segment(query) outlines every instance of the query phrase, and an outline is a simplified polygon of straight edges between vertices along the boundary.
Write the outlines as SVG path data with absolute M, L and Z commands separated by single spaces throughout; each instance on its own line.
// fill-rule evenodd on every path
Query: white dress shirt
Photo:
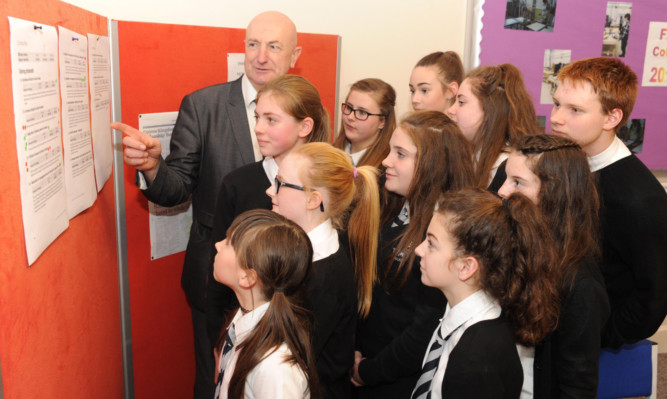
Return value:
M 481 321 L 495 319 L 499 317 L 501 313 L 501 308 L 495 299 L 486 294 L 483 290 L 479 290 L 474 293 L 453 307 L 447 304 L 444 315 L 440 324 L 434 332 L 428 347 L 424 361 L 436 339 L 438 329 L 443 338 L 450 337 L 444 342 L 443 351 L 438 366 L 432 381 L 431 390 L 431 399 L 442 398 L 441 388 L 447 366 L 449 355 L 457 344 L 463 334 L 467 328 Z
M 600 153 L 594 156 L 588 158 L 589 165 L 592 172 L 595 172 L 624 158 L 631 155 L 631 152 L 619 137 L 615 136 L 609 147 Z
M 255 158 L 255 162 L 262 159 L 262 155 L 260 151 L 257 139 L 254 130 L 256 123 L 255 115 L 257 91 L 252 85 L 245 73 L 242 77 L 242 92 L 248 120 L 248 124 Z
M 263 160 L 262 165 L 269 182 L 273 185 L 278 172 L 279 168 L 275 160 L 272 156 L 268 156 Z
M 309 232 L 307 234 L 311 242 L 313 249 L 313 262 L 323 259 L 337 252 L 339 248 L 338 232 L 333 227 L 331 219 L 328 219 Z
M 352 160 L 352 163 L 356 166 L 363 155 L 364 155 L 368 148 L 366 148 L 354 153 L 351 153 L 351 144 L 352 143 L 348 142 L 345 147 L 345 152 L 349 155 Z
M 309 398 L 308 383 L 305 375 L 298 365 L 291 364 L 284 360 L 292 354 L 284 342 L 280 347 L 257 364 L 248 375 L 245 384 L 245 399 L 278 399 Z M 253 331 L 268 309 L 271 302 L 267 302 L 245 315 L 239 308 L 233 320 L 236 336 L 236 341 L 233 353 L 224 372 L 220 395 L 221 399 L 228 398 L 229 385 L 239 354 L 239 346 Z

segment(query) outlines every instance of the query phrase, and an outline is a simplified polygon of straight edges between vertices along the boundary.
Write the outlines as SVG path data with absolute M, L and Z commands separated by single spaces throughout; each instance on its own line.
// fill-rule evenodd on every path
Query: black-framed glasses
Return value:
M 293 184 L 280 181 L 278 177 L 276 176 L 275 180 L 276 194 L 277 195 L 281 186 L 283 186 L 294 189 L 302 191 L 306 191 L 305 187 Z M 324 211 L 323 200 L 320 203 L 320 208 L 323 213 Z
M 349 115 L 354 112 L 355 118 L 361 121 L 367 120 L 369 116 L 380 116 L 384 117 L 384 114 L 377 114 L 371 113 L 361 109 L 353 109 L 350 105 L 346 103 L 341 103 L 341 110 L 345 115 Z

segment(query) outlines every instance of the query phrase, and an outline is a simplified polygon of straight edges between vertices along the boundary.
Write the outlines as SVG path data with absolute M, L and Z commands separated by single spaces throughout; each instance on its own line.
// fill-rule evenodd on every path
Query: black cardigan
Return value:
M 591 260 L 584 260 L 580 265 L 573 281 L 568 284 L 568 290 L 562 305 L 557 329 L 542 342 L 535 347 L 534 374 L 534 399 L 561 398 L 592 398 L 596 396 L 598 381 L 601 332 L 609 315 L 609 304 L 603 280 L 598 264 Z

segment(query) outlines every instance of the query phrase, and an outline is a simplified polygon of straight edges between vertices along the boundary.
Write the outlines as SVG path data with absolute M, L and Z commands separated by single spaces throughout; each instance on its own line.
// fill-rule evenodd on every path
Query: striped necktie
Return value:
M 235 329 L 233 322 L 228 329 L 225 338 L 225 343 L 223 349 L 219 366 L 219 374 L 216 389 L 215 395 L 215 399 L 219 399 L 221 390 L 224 371 L 231 357 L 233 348 L 236 340 Z
M 451 332 L 448 336 L 443 339 L 441 335 L 441 328 L 439 327 L 437 331 L 436 338 L 430 349 L 422 369 L 422 374 L 417 382 L 416 387 L 412 394 L 411 399 L 431 399 L 431 387 L 433 378 L 435 374 L 443 352 L 445 343 L 451 336 L 456 329 Z

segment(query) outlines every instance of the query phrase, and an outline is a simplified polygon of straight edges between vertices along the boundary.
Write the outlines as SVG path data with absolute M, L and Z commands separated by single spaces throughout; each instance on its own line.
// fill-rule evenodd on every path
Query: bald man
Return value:
M 215 388 L 213 379 L 215 366 L 212 349 L 214 344 L 208 337 L 206 326 L 206 283 L 210 265 L 211 233 L 217 194 L 223 178 L 227 173 L 241 166 L 262 159 L 254 133 L 254 100 L 258 90 L 273 78 L 286 74 L 295 64 L 301 52 L 301 47 L 297 46 L 296 26 L 288 17 L 278 12 L 270 11 L 259 14 L 251 21 L 246 30 L 244 76 L 234 81 L 204 88 L 184 97 L 172 135 L 169 155 L 165 160 L 161 156 L 160 141 L 125 124 L 113 123 L 111 127 L 124 133 L 124 162 L 137 169 L 137 182 L 143 193 L 150 201 L 165 206 L 172 206 L 185 202 L 192 194 L 193 206 L 193 222 L 187 247 L 181 281 L 192 311 L 195 345 L 196 372 L 194 398 L 213 399 Z

